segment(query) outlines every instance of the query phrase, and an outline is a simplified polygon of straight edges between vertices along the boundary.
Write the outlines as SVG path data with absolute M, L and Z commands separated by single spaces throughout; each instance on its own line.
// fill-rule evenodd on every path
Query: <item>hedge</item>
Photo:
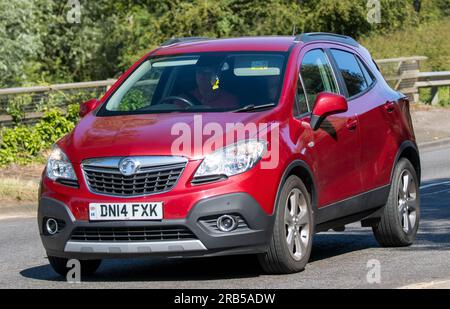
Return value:
M 78 120 L 79 104 L 73 104 L 68 106 L 67 111 L 57 108 L 53 108 L 45 112 L 43 117 L 36 125 L 26 125 L 20 124 L 12 128 L 3 128 L 0 132 L 0 166 L 6 166 L 12 164 L 18 164 L 22 165 L 34 162 L 41 162 L 45 161 L 45 154 L 57 140 L 73 130 Z

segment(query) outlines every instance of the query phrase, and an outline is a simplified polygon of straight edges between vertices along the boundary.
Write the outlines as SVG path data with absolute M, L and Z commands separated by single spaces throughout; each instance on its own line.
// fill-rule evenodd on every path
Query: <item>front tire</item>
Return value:
M 410 246 L 415 239 L 419 227 L 420 211 L 420 195 L 419 182 L 416 171 L 408 159 L 402 158 L 397 164 L 394 171 L 389 197 L 380 221 L 377 225 L 373 227 L 373 232 L 376 239 L 382 247 L 399 247 Z
M 55 272 L 64 277 L 66 277 L 67 274 L 70 269 L 67 267 L 67 263 L 70 259 L 51 256 L 48 256 L 48 259 L 50 264 L 54 270 Z M 80 261 L 81 271 L 81 275 L 84 276 L 88 276 L 94 274 L 100 266 L 102 261 L 103 260 L 82 260 Z
M 299 272 L 304 269 L 310 257 L 312 246 L 312 241 L 314 226 L 310 195 L 301 179 L 295 176 L 290 176 L 283 185 L 277 207 L 273 232 L 267 252 L 258 256 L 261 265 L 265 272 L 272 274 L 283 274 Z

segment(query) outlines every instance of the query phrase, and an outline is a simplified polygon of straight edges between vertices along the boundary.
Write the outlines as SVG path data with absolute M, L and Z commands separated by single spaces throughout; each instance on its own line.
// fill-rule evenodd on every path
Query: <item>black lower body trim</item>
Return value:
M 316 232 L 324 231 L 368 218 L 375 213 L 386 204 L 390 190 L 390 185 L 384 186 L 345 200 L 318 209 L 316 217 Z

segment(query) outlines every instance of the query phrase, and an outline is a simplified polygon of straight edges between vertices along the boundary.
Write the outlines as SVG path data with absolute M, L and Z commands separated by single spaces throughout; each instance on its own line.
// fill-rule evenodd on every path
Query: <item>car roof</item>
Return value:
M 287 52 L 293 44 L 295 37 L 291 36 L 263 36 L 259 37 L 248 37 L 230 38 L 218 39 L 196 38 L 192 40 L 184 40 L 178 41 L 175 39 L 164 43 L 155 53 L 155 55 L 162 55 L 186 53 L 207 52 L 221 52 L 244 51 L 258 51 Z
M 266 36 L 210 39 L 201 37 L 181 38 L 171 39 L 163 43 L 153 54 L 157 56 L 162 55 L 180 54 L 204 52 L 222 52 L 245 51 L 287 52 L 295 43 L 328 42 L 339 43 L 359 48 L 360 44 L 350 37 L 346 36 L 329 33 L 304 33 L 296 36 Z

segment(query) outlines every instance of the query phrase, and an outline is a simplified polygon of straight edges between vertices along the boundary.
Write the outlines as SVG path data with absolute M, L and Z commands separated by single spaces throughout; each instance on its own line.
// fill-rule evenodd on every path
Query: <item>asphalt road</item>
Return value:
M 291 275 L 270 276 L 263 274 L 255 259 L 250 256 L 197 259 L 186 259 L 164 260 L 151 258 L 132 260 L 112 260 L 104 262 L 96 275 L 86 279 L 80 284 L 69 284 L 55 274 L 48 264 L 38 236 L 36 220 L 31 218 L 0 220 L 0 288 L 141 288 L 348 288 L 393 288 L 423 282 L 446 280 L 450 278 L 450 146 L 441 147 L 422 151 L 423 170 L 422 199 L 422 219 L 417 241 L 412 247 L 388 249 L 380 248 L 374 239 L 370 229 L 360 228 L 358 224 L 351 225 L 343 233 L 329 232 L 316 235 L 311 260 L 304 272 Z M 373 268 L 367 265 L 370 260 L 377 260 L 380 266 L 380 283 L 368 283 L 367 274 Z

